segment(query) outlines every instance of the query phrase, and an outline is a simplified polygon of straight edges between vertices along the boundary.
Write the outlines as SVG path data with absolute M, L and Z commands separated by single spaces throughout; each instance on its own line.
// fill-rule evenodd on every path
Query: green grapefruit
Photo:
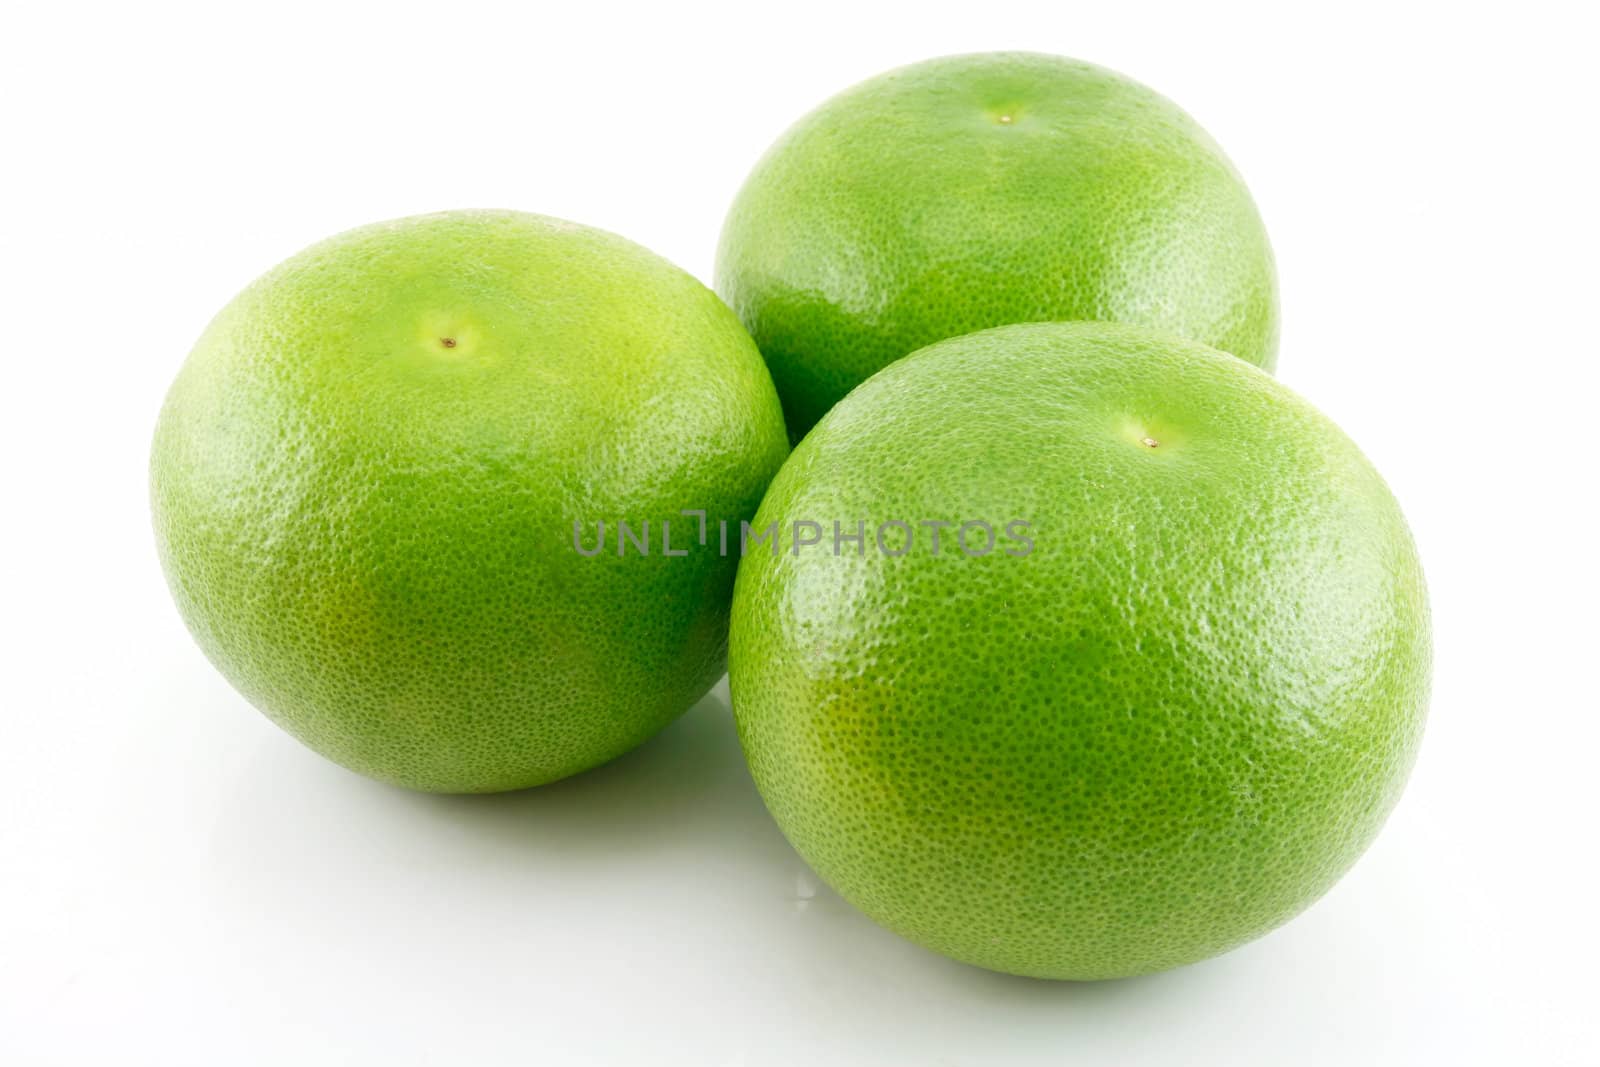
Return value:
M 721 234 L 715 286 L 751 332 L 771 367 L 792 435 L 800 436 L 849 390 L 889 362 L 940 339 L 1011 322 L 1100 319 L 1150 326 L 1217 347 L 1271 370 L 1278 336 L 1275 272 L 1267 237 L 1250 194 L 1220 148 L 1186 113 L 1145 86 L 1102 68 L 1048 54 L 996 53 L 939 58 L 886 73 L 843 92 L 798 121 L 761 159 L 734 201 Z
M 1256 937 L 1297 913 L 1330 887 L 1368 845 L 1401 792 L 1423 729 L 1431 653 L 1423 575 L 1402 514 L 1379 475 L 1334 424 L 1264 372 L 1220 351 L 1130 326 L 1077 323 L 1012 325 L 938 343 L 880 372 L 834 409 L 795 451 L 770 487 L 753 526 L 778 525 L 779 550 L 746 555 L 735 588 L 730 666 L 734 714 L 754 778 L 783 832 L 826 882 L 876 921 L 932 949 L 985 968 L 1038 977 L 1093 979 L 1146 973 L 1202 959 Z M 864 541 L 834 544 L 833 521 Z
M 778 400 L 754 344 L 716 296 L 680 269 L 621 237 L 554 219 L 510 212 L 457 212 L 398 220 L 345 233 L 298 254 L 248 287 L 213 320 L 178 374 L 158 422 L 151 459 L 151 495 L 160 556 L 181 613 L 206 654 L 243 694 L 311 749 L 368 776 L 424 791 L 481 792 L 533 786 L 588 768 L 636 746 L 690 706 L 722 672 L 735 560 L 696 546 L 694 508 L 715 516 L 748 517 L 787 450 Z M 574 522 L 592 550 L 598 525 L 653 526 L 652 553 L 576 552 Z M 662 554 L 662 523 L 675 541 L 673 557 Z

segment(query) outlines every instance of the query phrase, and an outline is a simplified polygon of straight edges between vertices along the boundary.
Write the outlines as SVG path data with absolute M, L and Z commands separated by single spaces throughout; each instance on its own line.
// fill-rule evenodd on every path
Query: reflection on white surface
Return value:
M 1136 1064 L 1240 1060 L 1298 1046 L 1315 1032 L 1320 1062 L 1364 1062 L 1376 1028 L 1392 1031 L 1402 1001 L 1393 977 L 1426 964 L 1435 978 L 1420 985 L 1439 1014 L 1471 983 L 1468 950 L 1436 914 L 1393 826 L 1353 879 L 1288 928 L 1225 957 L 1164 975 L 1100 984 L 1050 983 L 989 973 L 943 959 L 874 926 L 817 879 L 778 833 L 747 774 L 722 685 L 657 739 L 610 765 L 549 787 L 488 797 L 428 797 L 373 783 L 327 763 L 275 730 L 186 654 L 163 672 L 125 734 L 103 751 L 101 800 L 57 817 L 91 843 L 67 864 L 10 883 L 37 915 L 32 931 L 1 946 L 21 980 L 0 988 L 5 1007 L 29 1022 L 0 1035 L 4 1063 L 94 1062 L 112 1032 L 125 1064 L 216 1063 L 206 1050 L 229 1050 L 229 1064 L 336 1063 L 526 1065 L 551 1049 L 553 1063 L 866 1064 L 1055 1064 L 1065 1059 Z M 1329 1028 L 1334 1019 L 1360 1016 L 1365 1030 Z M 1439 946 L 1454 946 L 1461 960 L 1439 961 Z M 189 1058 L 167 1056 L 177 1033 Z
M 402 1034 L 434 1011 L 457 1013 L 480 1054 L 545 1027 L 569 1044 L 585 1026 L 596 1055 L 625 1058 L 647 1031 L 669 1042 L 718 1040 L 702 1051 L 710 1062 L 783 1063 L 796 1050 L 856 1061 L 979 1063 L 1001 1031 L 1016 1052 L 1130 1047 L 1122 1025 L 1159 1007 L 1196 1019 L 1221 1009 L 1219 977 L 1248 965 L 1238 956 L 1168 975 L 1108 984 L 1055 984 L 992 974 L 943 959 L 874 926 L 821 883 L 784 840 L 762 805 L 739 750 L 723 682 L 682 720 L 638 751 L 595 771 L 540 789 L 488 797 L 428 797 L 366 782 L 273 735 L 233 781 L 213 824 L 205 890 L 215 934 L 188 946 L 199 969 L 230 974 L 261 998 L 285 996 L 301 1005 L 303 1025 L 332 1025 L 354 995 L 355 1010 L 393 1012 Z
M 805 873 L 800 873 L 795 876 L 794 901 L 795 910 L 802 913 L 809 907 L 817 892 L 817 883 Z

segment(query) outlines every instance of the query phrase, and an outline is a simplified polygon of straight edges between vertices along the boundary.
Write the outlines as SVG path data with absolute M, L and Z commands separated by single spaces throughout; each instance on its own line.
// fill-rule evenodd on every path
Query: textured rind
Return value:
M 1423 730 L 1430 664 L 1429 616 L 1420 565 L 1402 514 L 1379 476 L 1338 428 L 1267 374 L 1220 352 L 1122 325 L 1048 324 L 1008 326 L 936 344 L 882 371 L 833 410 L 792 455 L 770 488 L 754 524 L 867 520 L 868 554 L 832 556 L 831 546 L 747 555 L 736 583 L 730 662 L 733 708 L 754 779 L 783 832 L 826 881 L 876 921 L 934 950 L 994 970 L 1041 977 L 1091 979 L 1147 973 L 1202 959 L 1261 935 L 1313 902 L 1359 857 L 1400 795 Z M 877 554 L 869 531 L 886 520 L 1030 520 L 1033 552 L 1011 539 L 980 559 L 946 548 L 933 558 L 927 529 L 901 559 Z
M 660 554 L 660 521 L 672 520 L 675 549 L 698 533 L 681 508 L 748 517 L 787 450 L 778 401 L 754 344 L 715 294 L 669 263 L 623 238 L 553 219 L 511 212 L 453 212 L 374 225 L 337 236 L 290 259 L 246 289 L 208 327 L 174 382 L 157 425 L 151 460 L 152 507 L 161 560 L 182 615 L 207 655 L 242 693 L 304 744 L 370 777 L 425 791 L 478 792 L 537 785 L 603 762 L 640 743 L 691 705 L 722 672 L 734 562 L 703 550 L 678 559 Z M 652 522 L 652 556 L 582 558 L 572 547 L 575 519 L 592 546 L 596 521 Z
M 992 53 L 939 58 L 886 73 L 837 95 L 795 124 L 760 160 L 733 203 L 720 238 L 715 285 L 756 339 L 772 371 L 792 433 L 798 438 L 850 389 L 893 360 L 937 340 L 1007 323 L 1055 320 L 1106 320 L 1149 326 L 1222 349 L 1269 370 L 1275 362 L 1278 331 L 1275 269 L 1266 233 L 1246 187 L 1218 146 L 1186 113 L 1150 89 L 1105 69 L 1053 55 Z

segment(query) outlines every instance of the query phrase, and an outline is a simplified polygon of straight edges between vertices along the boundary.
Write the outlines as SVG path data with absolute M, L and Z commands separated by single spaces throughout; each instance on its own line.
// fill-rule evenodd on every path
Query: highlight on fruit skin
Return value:
M 1216 347 L 1271 370 L 1279 341 L 1276 272 L 1265 228 L 1244 182 L 1215 141 L 1183 110 L 1145 86 L 1103 68 L 1051 54 L 1003 52 L 940 57 L 887 72 L 837 94 L 792 125 L 757 163 L 729 209 L 718 246 L 714 286 L 749 329 L 770 366 L 795 440 L 852 388 L 894 360 L 937 340 L 1007 323 L 1062 320 L 1116 321 L 1155 328 Z
M 150 457 L 151 501 L 160 559 L 181 614 L 203 650 L 230 682 L 275 722 L 319 753 L 367 776 L 418 790 L 481 793 L 537 785 L 592 767 L 637 746 L 693 704 L 722 674 L 735 560 L 702 550 L 682 557 L 574 553 L 573 523 L 622 520 L 691 529 L 685 508 L 747 519 L 787 451 L 779 404 L 757 349 L 730 311 L 696 279 L 618 235 L 542 216 L 504 211 L 460 211 L 402 219 L 352 230 L 304 250 L 247 287 L 212 321 L 178 374 L 160 416 Z
M 746 556 L 736 583 L 730 650 L 731 697 L 741 742 L 762 796 L 786 837 L 829 885 L 882 926 L 954 959 L 1007 973 L 1057 979 L 1102 979 L 1160 971 L 1221 953 L 1275 928 L 1319 898 L 1366 849 L 1399 797 L 1422 737 L 1430 674 L 1429 616 L 1421 567 L 1399 506 L 1359 449 L 1325 416 L 1267 374 L 1221 351 L 1136 327 L 1092 323 L 1011 325 L 937 343 L 882 370 L 832 410 L 792 454 L 769 489 L 754 524 L 833 518 L 909 524 L 917 540 L 882 553 L 873 538 L 840 553 L 796 550 L 787 531 L 777 553 Z M 933 551 L 932 524 L 1030 522 L 1028 553 Z

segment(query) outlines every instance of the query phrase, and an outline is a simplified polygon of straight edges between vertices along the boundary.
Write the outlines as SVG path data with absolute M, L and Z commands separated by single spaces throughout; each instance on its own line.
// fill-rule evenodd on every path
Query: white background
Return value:
M 9 5 L 0 28 L 0 336 L 4 669 L 0 674 L 0 1064 L 978 1064 L 1597 1063 L 1596 1016 L 1596 519 L 1597 86 L 1588 5 L 1337 5 L 1110 2 L 875 6 L 859 2 L 709 8 L 538 4 Z M 766 816 L 741 762 L 722 688 L 650 745 L 606 769 L 527 794 L 475 799 L 413 796 L 357 778 L 300 748 L 234 695 L 187 638 L 160 577 L 146 514 L 146 449 L 162 393 L 207 319 L 249 279 L 315 239 L 369 220 L 460 206 L 520 207 L 618 230 L 708 279 L 721 214 L 755 158 L 789 122 L 836 90 L 891 66 L 941 53 L 1009 47 L 1061 52 L 1120 69 L 1179 101 L 1222 142 L 1253 188 L 1279 255 L 1285 325 L 1279 375 L 1338 419 L 1385 473 L 1412 520 L 1433 589 L 1438 665 L 1430 731 L 1407 796 L 1371 852 L 1330 895 L 1286 928 L 1225 957 L 1165 975 L 1090 986 L 996 976 L 945 961 L 879 930 L 814 881 Z

